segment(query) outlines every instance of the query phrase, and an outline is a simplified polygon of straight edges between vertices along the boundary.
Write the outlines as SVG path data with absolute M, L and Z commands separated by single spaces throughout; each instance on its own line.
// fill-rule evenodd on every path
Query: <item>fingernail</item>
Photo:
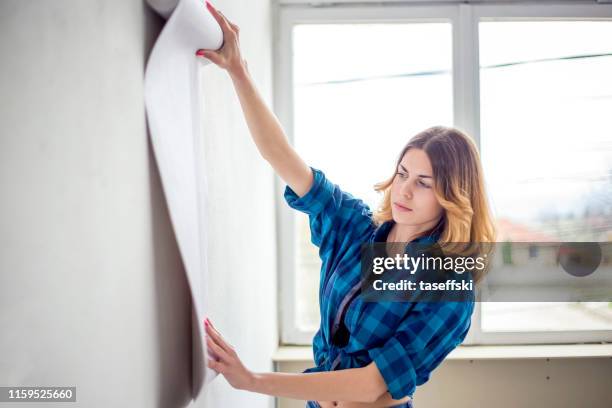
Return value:
M 197 52 L 196 50 L 196 55 L 200 56 L 204 56 L 205 54 L 203 50 L 198 50 Z
M 207 318 L 204 322 L 205 326 L 208 326 L 209 322 L 208 324 L 208 320 Z

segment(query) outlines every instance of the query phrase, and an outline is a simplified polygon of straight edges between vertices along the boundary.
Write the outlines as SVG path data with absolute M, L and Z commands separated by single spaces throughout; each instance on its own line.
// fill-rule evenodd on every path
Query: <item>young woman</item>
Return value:
M 412 407 L 412 396 L 416 387 L 427 381 L 431 373 L 455 347 L 463 341 L 469 329 L 475 300 L 456 302 L 364 302 L 359 295 L 360 269 L 360 247 L 362 243 L 387 242 L 417 243 L 422 242 L 493 242 L 495 233 L 485 195 L 481 166 L 476 148 L 468 137 L 456 129 L 441 127 L 430 128 L 413 137 L 400 153 L 392 177 L 375 187 L 384 194 L 381 207 L 374 214 L 364 202 L 343 191 L 327 179 L 322 171 L 308 166 L 290 145 L 277 119 L 264 103 L 249 74 L 247 63 L 241 56 L 238 27 L 207 2 L 207 7 L 223 29 L 224 43 L 220 50 L 199 50 L 196 54 L 208 59 L 229 73 L 238 96 L 252 137 L 261 155 L 287 184 L 284 196 L 289 206 L 309 215 L 312 242 L 318 247 L 322 262 L 320 300 L 321 326 L 312 340 L 316 366 L 298 374 L 280 373 L 253 373 L 243 365 L 235 350 L 207 319 L 206 326 L 209 367 L 222 374 L 233 388 L 275 396 L 306 400 L 309 407 Z

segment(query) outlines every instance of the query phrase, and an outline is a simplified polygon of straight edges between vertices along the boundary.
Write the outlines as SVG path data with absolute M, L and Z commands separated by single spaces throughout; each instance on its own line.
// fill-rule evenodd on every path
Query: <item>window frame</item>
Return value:
M 453 2 L 440 3 L 435 1 L 427 5 L 410 1 L 369 4 L 365 1 L 354 1 L 349 6 L 340 1 L 311 4 L 292 0 L 279 0 L 274 6 L 274 76 L 273 85 L 274 109 L 287 134 L 288 139 L 293 143 L 292 28 L 298 24 L 451 22 L 452 26 L 453 62 L 453 124 L 472 136 L 476 144 L 480 149 L 480 129 L 479 42 L 478 23 L 482 21 L 585 20 L 612 20 L 612 4 L 599 4 L 594 1 L 582 1 L 571 4 L 546 1 L 516 4 L 508 3 L 501 4 L 486 0 L 477 4 Z M 282 345 L 310 345 L 315 332 L 299 330 L 295 323 L 295 256 L 294 211 L 286 205 L 282 196 L 285 186 L 281 179 L 275 176 L 278 264 L 280 341 Z M 477 302 L 472 319 L 472 327 L 463 344 L 469 345 L 530 344 L 560 344 L 612 342 L 612 330 L 530 332 L 482 332 L 481 327 L 481 302 Z

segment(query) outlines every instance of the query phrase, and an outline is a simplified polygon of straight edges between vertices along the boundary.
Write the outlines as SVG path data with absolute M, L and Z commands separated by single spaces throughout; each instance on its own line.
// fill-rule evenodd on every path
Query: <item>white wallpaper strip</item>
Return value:
M 195 56 L 197 49 L 219 49 L 223 41 L 222 31 L 202 0 L 148 0 L 151 7 L 168 19 L 150 55 L 145 74 L 145 103 L 150 134 L 172 223 L 185 268 L 193 302 L 193 337 L 194 341 L 192 350 L 193 370 L 192 397 L 196 398 L 204 386 L 215 378 L 218 373 L 207 367 L 206 361 L 208 357 L 204 341 L 203 321 L 207 314 L 207 284 L 206 199 L 206 175 L 201 172 L 202 132 L 202 99 L 199 94 L 199 69 L 210 61 Z

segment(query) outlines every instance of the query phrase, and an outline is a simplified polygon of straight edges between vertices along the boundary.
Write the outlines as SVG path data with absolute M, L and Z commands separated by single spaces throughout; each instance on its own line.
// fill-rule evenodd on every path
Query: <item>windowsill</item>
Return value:
M 453 360 L 474 360 L 552 358 L 612 358 L 612 344 L 580 344 L 528 345 L 460 345 L 448 355 L 446 359 Z M 312 348 L 308 346 L 280 346 L 273 355 L 273 362 L 313 362 Z

